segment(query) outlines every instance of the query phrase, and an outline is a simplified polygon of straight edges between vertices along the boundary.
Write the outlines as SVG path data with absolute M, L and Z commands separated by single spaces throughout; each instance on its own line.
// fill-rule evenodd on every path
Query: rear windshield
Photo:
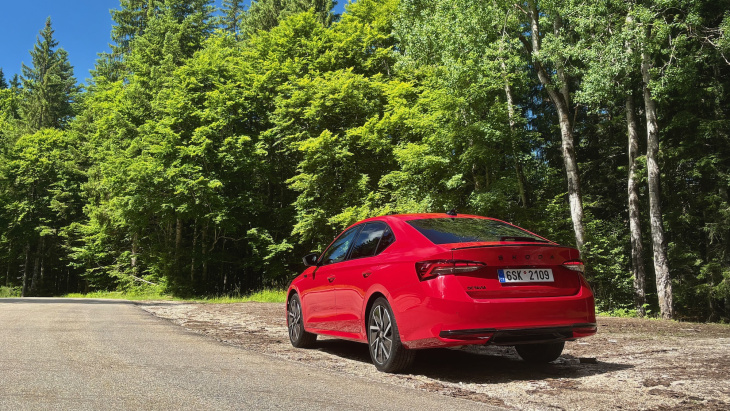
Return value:
M 432 218 L 428 219 L 419 219 L 406 221 L 435 244 L 442 244 L 476 242 L 495 242 L 504 241 L 527 242 L 537 242 L 546 243 L 547 241 L 517 227 L 495 220 L 471 218 Z

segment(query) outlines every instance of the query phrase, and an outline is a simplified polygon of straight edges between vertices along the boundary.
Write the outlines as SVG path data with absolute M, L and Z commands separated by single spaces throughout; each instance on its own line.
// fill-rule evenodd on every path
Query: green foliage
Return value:
M 243 15 L 240 25 L 240 29 L 246 37 L 251 37 L 255 35 L 260 31 L 268 31 L 279 25 L 279 23 L 289 17 L 302 12 L 312 11 L 316 17 L 317 21 L 324 26 L 329 26 L 338 16 L 331 12 L 335 4 L 335 0 L 253 0 L 248 9 Z M 226 10 L 230 10 L 229 6 Z
M 637 318 L 638 316 L 635 310 L 624 308 L 615 309 L 604 311 L 598 311 L 596 314 L 599 316 L 613 317 L 626 318 Z
M 18 287 L 12 287 L 0 286 L 0 298 L 7 298 L 20 297 L 21 295 L 21 289 Z
M 9 86 L 7 82 L 4 74 L 2 68 L 0 68 L 0 90 L 3 90 L 8 88 Z
M 22 116 L 30 130 L 37 130 L 50 127 L 63 128 L 74 114 L 73 104 L 79 91 L 76 81 L 73 75 L 73 68 L 68 61 L 68 54 L 63 48 L 56 49 L 58 43 L 53 37 L 53 31 L 50 16 L 46 21 L 45 27 L 40 33 L 38 40 L 30 54 L 32 66 L 22 65 L 23 77 L 23 91 L 25 95 L 21 107 Z
M 164 300 L 190 301 L 203 303 L 216 304 L 225 304 L 247 302 L 282 303 L 286 302 L 286 291 L 277 289 L 266 289 L 246 295 L 238 295 L 218 296 L 188 299 L 177 298 L 156 288 L 149 288 L 143 287 L 138 289 L 123 291 L 101 291 L 86 293 L 70 293 L 63 296 L 66 298 L 83 298 L 106 299 L 129 300 L 135 301 Z M 12 294 L 13 290 L 6 287 L 0 287 L 0 298 L 19 296 L 19 291 Z M 7 291 L 8 295 L 2 294 Z
M 299 256 L 324 247 L 342 228 L 369 216 L 391 213 L 456 211 L 499 217 L 566 245 L 574 242 L 556 108 L 544 89 L 566 90 L 584 198 L 586 242 L 583 256 L 601 313 L 634 316 L 626 199 L 626 97 L 641 97 L 640 53 L 651 56 L 651 91 L 659 104 L 664 217 L 677 312 L 682 318 L 721 321 L 730 319 L 730 173 L 728 20 L 710 0 L 646 2 L 538 2 L 541 39 L 531 39 L 526 18 L 530 3 L 402 0 L 361 0 L 348 4 L 342 17 L 332 15 L 332 0 L 259 0 L 243 11 L 242 1 L 227 0 L 216 18 L 210 0 L 123 0 L 112 14 L 112 53 L 100 57 L 88 88 L 80 93 L 64 50 L 58 47 L 49 21 L 32 52 L 32 66 L 0 89 L 0 260 L 11 293 L 46 295 L 82 291 L 86 296 L 165 299 L 198 295 L 221 296 L 212 301 L 244 301 L 242 296 L 263 288 L 280 289 L 301 267 Z M 638 174 L 646 266 L 651 267 L 644 158 L 640 157 Z M 554 75 L 546 85 L 538 79 L 535 69 L 538 64 Z M 284 292 L 274 291 L 253 298 L 283 302 Z M 656 311 L 656 295 L 649 285 L 647 309 Z M 532 40 L 541 42 L 540 53 L 528 52 Z

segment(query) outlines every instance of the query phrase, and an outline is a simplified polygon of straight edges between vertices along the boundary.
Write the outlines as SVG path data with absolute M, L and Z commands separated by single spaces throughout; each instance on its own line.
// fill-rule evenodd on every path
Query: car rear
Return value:
M 411 348 L 487 343 L 507 345 L 538 342 L 565 341 L 594 334 L 596 330 L 593 294 L 583 276 L 583 264 L 576 249 L 559 245 L 520 228 L 498 220 L 472 216 L 413 219 L 406 222 L 441 250 L 417 261 L 413 267 L 420 289 L 421 302 L 404 311 L 405 343 Z

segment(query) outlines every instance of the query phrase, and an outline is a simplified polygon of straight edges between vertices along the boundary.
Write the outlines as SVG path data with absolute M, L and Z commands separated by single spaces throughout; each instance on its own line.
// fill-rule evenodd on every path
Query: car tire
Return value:
M 297 348 L 308 348 L 313 346 L 317 339 L 317 335 L 306 331 L 303 325 L 302 308 L 300 300 L 297 294 L 293 294 L 287 304 L 287 322 L 289 337 L 293 346 Z
M 415 352 L 406 348 L 401 342 L 397 326 L 393 312 L 386 298 L 380 297 L 373 304 L 368 313 L 367 331 L 369 350 L 371 357 L 373 363 L 379 371 L 390 373 L 395 373 L 403 371 L 412 365 L 415 357 Z
M 553 361 L 560 357 L 565 344 L 564 342 L 557 342 L 555 343 L 546 343 L 526 344 L 516 345 L 515 348 L 518 354 L 524 361 L 532 363 L 548 363 Z

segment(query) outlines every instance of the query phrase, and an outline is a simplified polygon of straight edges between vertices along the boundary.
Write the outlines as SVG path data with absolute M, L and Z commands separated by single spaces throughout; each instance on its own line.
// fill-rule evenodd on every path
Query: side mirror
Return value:
M 318 255 L 316 253 L 312 253 L 305 256 L 302 259 L 305 266 L 308 267 L 316 266 L 317 264 Z

